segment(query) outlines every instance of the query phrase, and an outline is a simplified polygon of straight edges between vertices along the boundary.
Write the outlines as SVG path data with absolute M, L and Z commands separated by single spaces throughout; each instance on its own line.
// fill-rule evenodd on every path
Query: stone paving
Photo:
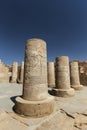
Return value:
M 76 91 L 76 92 L 75 96 L 66 98 L 60 97 L 55 97 L 55 100 L 57 104 L 57 111 L 48 116 L 47 116 L 40 118 L 36 118 L 22 117 L 14 113 L 13 109 L 12 109 L 14 105 L 15 99 L 15 97 L 21 95 L 22 93 L 22 86 L 21 84 L 9 83 L 1 83 L 0 86 L 0 130 L 37 130 L 54 130 L 52 129 L 59 130 L 87 130 L 87 87 L 83 87 L 83 90 L 79 91 Z

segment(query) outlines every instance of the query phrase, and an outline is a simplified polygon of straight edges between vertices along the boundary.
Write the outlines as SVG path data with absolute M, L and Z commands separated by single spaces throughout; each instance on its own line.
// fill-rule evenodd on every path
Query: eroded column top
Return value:
M 61 65 L 68 65 L 69 64 L 69 60 L 68 56 L 58 56 L 60 57 L 56 57 L 56 62 L 57 62 Z

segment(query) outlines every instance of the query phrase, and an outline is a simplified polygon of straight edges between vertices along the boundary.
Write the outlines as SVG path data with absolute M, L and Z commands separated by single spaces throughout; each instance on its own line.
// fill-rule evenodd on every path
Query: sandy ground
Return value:
M 16 95 L 17 96 L 21 95 L 22 93 L 22 85 L 18 84 L 10 83 L 0 83 L 0 130 L 37 130 L 74 130 L 87 130 L 87 87 L 85 87 L 84 85 L 83 90 L 77 91 L 76 92 L 75 96 L 66 98 L 59 97 L 55 97 L 56 105 L 57 103 L 57 108 L 56 112 L 52 113 L 51 115 L 40 118 L 36 118 L 22 117 L 13 112 L 13 108 Z

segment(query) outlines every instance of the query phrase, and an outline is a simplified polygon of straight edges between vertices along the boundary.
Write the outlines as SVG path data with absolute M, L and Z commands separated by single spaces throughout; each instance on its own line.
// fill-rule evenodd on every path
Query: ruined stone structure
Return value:
M 1 62 L 1 59 L 0 61 L 0 83 L 3 82 L 9 82 L 9 71 L 7 67 Z
M 18 63 L 16 62 L 14 62 L 12 68 L 12 74 L 11 83 L 17 83 L 18 73 Z
M 81 86 L 80 84 L 79 73 L 78 62 L 73 61 L 71 62 L 70 63 L 70 73 L 71 87 L 75 89 L 75 90 L 79 90 L 83 88 L 82 84 Z
M 47 70 L 48 82 L 48 87 L 52 87 L 51 88 L 55 87 L 55 69 L 54 62 L 48 62 L 47 65 Z
M 47 60 L 46 49 L 46 45 L 45 41 L 44 41 L 40 39 L 29 39 L 31 40 L 27 40 L 26 44 L 25 53 L 24 74 L 24 79 L 23 88 L 22 99 L 21 97 L 17 97 L 16 99 L 16 103 L 14 108 L 15 112 L 16 112 L 22 115 L 34 117 L 39 117 L 47 115 L 51 113 L 55 110 L 55 104 L 54 97 L 48 94 L 47 77 Z
M 24 61 L 21 63 L 19 75 L 18 83 L 22 84 L 23 83 L 24 75 Z
M 85 62 L 79 62 L 79 66 L 80 78 L 80 83 L 85 86 L 87 86 L 87 61 L 83 61 Z
M 65 97 L 69 96 L 73 96 L 75 93 L 74 89 L 70 87 L 70 78 L 69 63 L 69 58 L 66 56 L 59 56 L 61 57 L 57 57 L 56 60 L 56 69 L 55 67 L 56 71 L 56 88 L 54 89 L 53 90 L 54 95 L 59 96 Z

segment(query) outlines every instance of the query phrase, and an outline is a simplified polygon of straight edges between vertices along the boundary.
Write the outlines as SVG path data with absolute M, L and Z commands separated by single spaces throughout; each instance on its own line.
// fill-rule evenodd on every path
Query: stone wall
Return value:
M 0 82 L 9 82 L 9 71 L 8 67 L 6 67 L 0 60 Z
M 80 83 L 83 85 L 87 86 L 87 62 L 85 61 L 83 62 L 79 62 L 79 66 L 80 78 Z
M 11 79 L 12 79 L 12 68 L 14 67 L 12 65 L 7 65 L 3 63 L 0 59 L 0 82 L 11 82 Z M 17 75 L 18 75 L 17 81 L 18 81 L 19 78 L 20 77 L 21 65 L 18 66 L 18 72 Z M 17 82 L 16 83 L 17 83 Z

